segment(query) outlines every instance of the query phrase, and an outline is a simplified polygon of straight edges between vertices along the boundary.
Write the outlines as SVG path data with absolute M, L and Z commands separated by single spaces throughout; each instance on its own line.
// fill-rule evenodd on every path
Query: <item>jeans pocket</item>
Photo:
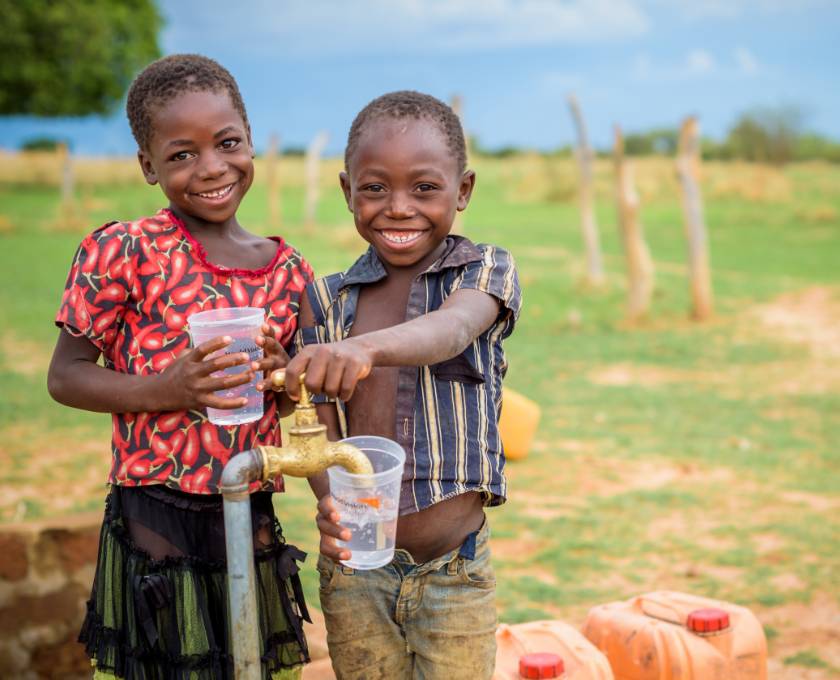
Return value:
M 489 559 L 489 553 L 472 560 L 460 558 L 459 573 L 462 582 L 473 587 L 485 589 L 493 589 L 496 585 L 496 581 L 495 574 Z
M 321 554 L 319 554 L 317 565 L 317 570 L 319 574 L 319 592 L 327 594 L 331 591 L 341 570 L 335 562 Z

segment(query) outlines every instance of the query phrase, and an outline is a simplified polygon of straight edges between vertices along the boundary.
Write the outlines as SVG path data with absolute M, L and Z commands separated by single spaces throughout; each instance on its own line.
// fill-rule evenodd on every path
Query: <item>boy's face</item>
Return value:
M 138 151 L 138 159 L 148 184 L 159 183 L 173 210 L 181 217 L 191 217 L 213 223 L 222 223 L 232 218 L 253 180 L 253 153 L 249 132 L 244 121 L 232 104 L 229 95 L 224 92 L 201 91 L 183 93 L 158 108 L 153 115 L 153 129 L 148 148 Z
M 436 251 L 450 231 L 457 210 L 466 208 L 474 185 L 475 175 L 472 171 L 459 172 L 457 160 L 437 125 L 429 120 L 385 118 L 371 121 L 363 131 L 353 156 L 348 159 L 349 173 L 341 173 L 340 182 L 359 234 L 375 248 L 378 254 L 386 263 L 396 267 L 407 267 L 418 264 Z

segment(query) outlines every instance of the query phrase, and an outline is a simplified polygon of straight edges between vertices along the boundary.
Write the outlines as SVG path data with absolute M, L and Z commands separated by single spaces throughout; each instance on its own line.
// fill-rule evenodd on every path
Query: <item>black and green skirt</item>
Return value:
M 98 670 L 129 680 L 233 680 L 223 517 L 221 496 L 188 495 L 162 487 L 113 487 L 107 499 L 94 584 L 79 639 Z M 262 492 L 251 495 L 254 538 L 258 615 L 262 644 L 263 678 L 309 661 L 301 620 L 309 620 L 295 561 L 303 561 L 305 554 L 285 542 L 271 502 L 271 493 Z

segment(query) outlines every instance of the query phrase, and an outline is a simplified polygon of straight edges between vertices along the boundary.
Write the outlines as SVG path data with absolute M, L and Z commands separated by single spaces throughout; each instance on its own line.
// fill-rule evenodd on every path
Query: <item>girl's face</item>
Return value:
M 153 116 L 153 131 L 147 149 L 138 151 L 138 159 L 148 184 L 159 184 L 170 202 L 170 208 L 181 218 L 192 218 L 211 223 L 224 223 L 233 218 L 240 203 L 253 181 L 253 152 L 249 130 L 225 91 L 184 92 L 158 108 Z
M 450 231 L 457 210 L 463 210 L 468 203 L 476 178 L 472 171 L 461 173 L 456 159 L 438 126 L 430 120 L 382 118 L 371 121 L 362 133 L 352 157 L 348 159 L 349 173 L 341 173 L 340 182 L 360 235 L 373 246 L 385 263 L 395 267 L 409 267 L 433 259 L 439 247 Z

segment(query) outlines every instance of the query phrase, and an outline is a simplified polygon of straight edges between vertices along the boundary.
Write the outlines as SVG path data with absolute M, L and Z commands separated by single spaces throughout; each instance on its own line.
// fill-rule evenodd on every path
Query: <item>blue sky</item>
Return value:
M 263 148 L 270 133 L 278 132 L 284 145 L 304 146 L 320 129 L 330 133 L 329 153 L 340 153 L 353 115 L 371 98 L 394 89 L 418 89 L 448 100 L 454 92 L 462 94 L 466 129 L 488 147 L 511 145 L 549 149 L 572 142 L 573 129 L 564 98 L 571 91 L 578 95 L 595 145 L 609 145 L 613 123 L 628 131 L 675 125 L 688 113 L 699 115 L 703 133 L 720 139 L 739 113 L 752 107 L 799 106 L 807 128 L 840 139 L 840 0 L 356 0 L 240 0 L 234 3 L 211 0 L 162 0 L 159 4 L 167 23 L 160 40 L 164 53 L 197 52 L 219 59 L 240 82 L 258 148 Z M 15 148 L 28 137 L 49 134 L 70 138 L 78 154 L 131 154 L 136 149 L 121 109 L 111 117 L 53 121 L 23 117 L 0 118 L 0 147 Z

